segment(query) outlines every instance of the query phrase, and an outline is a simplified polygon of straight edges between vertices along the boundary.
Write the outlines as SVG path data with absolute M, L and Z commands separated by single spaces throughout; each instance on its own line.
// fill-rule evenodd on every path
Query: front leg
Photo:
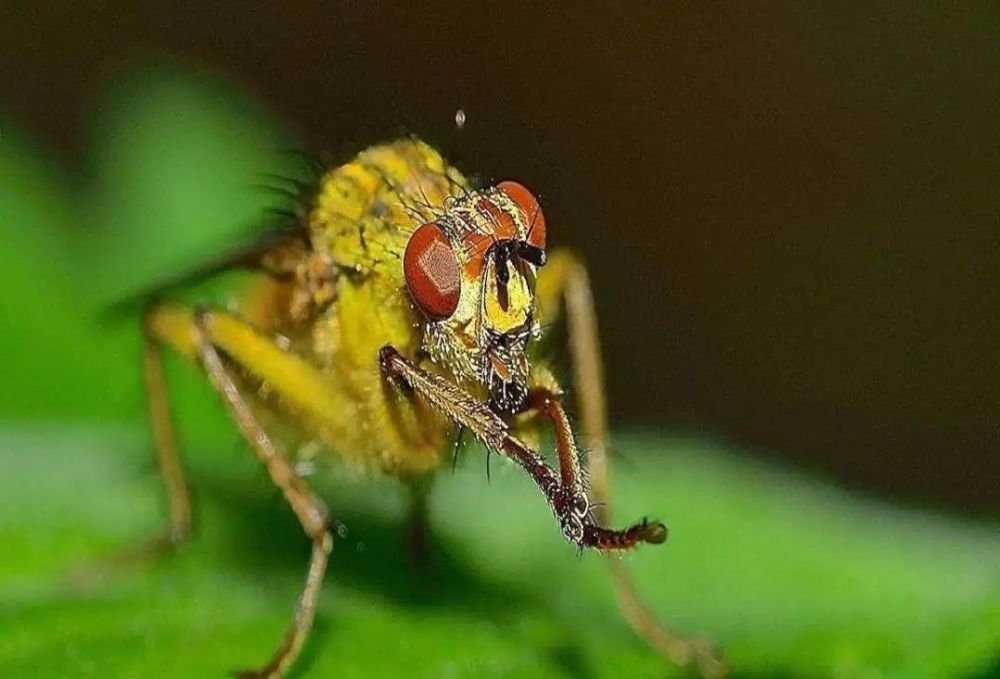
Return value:
M 442 412 L 457 424 L 469 430 L 493 452 L 505 455 L 517 463 L 529 474 L 548 501 L 565 537 L 581 548 L 590 547 L 604 551 L 629 549 L 642 542 L 661 543 L 667 538 L 664 524 L 643 521 L 623 530 L 614 530 L 602 527 L 591 518 L 589 503 L 578 476 L 556 473 L 542 458 L 510 433 L 508 425 L 485 404 L 476 400 L 457 386 L 439 376 L 424 371 L 402 356 L 394 347 L 384 346 L 380 353 L 380 365 L 384 375 L 394 384 L 401 388 L 410 389 Z

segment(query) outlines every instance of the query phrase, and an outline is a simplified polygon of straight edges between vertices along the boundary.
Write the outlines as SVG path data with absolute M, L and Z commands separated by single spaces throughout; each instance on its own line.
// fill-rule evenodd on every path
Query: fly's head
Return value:
M 444 364 L 458 377 L 480 383 L 488 392 L 492 409 L 501 414 L 520 412 L 526 400 L 529 369 L 526 351 L 529 341 L 540 332 L 535 317 L 535 275 L 545 261 L 546 224 L 536 198 L 523 185 L 508 180 L 490 188 L 469 192 L 448 201 L 434 217 L 414 230 L 406 247 L 403 264 L 406 286 L 414 303 L 426 318 L 424 346 L 433 359 Z

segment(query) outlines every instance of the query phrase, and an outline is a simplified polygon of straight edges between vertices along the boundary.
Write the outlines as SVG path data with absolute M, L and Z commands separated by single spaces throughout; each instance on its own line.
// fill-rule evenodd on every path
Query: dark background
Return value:
M 659 3 L 563 4 L 541 12 L 520 4 L 430 3 L 225 3 L 193 12 L 168 3 L 142 8 L 106 1 L 91 6 L 8 4 L 0 12 L 0 88 L 6 116 L 56 148 L 73 167 L 85 166 L 87 121 L 98 95 L 138 64 L 158 61 L 221 72 L 247 88 L 295 129 L 311 150 L 338 149 L 386 137 L 402 125 L 451 151 L 466 170 L 492 178 L 516 177 L 542 195 L 553 241 L 581 250 L 590 264 L 602 326 L 614 422 L 669 424 L 706 429 L 851 485 L 911 501 L 1000 514 L 1000 36 L 1000 7 L 986 3 L 886 3 L 768 6 Z M 451 121 L 458 106 L 469 116 L 461 135 Z

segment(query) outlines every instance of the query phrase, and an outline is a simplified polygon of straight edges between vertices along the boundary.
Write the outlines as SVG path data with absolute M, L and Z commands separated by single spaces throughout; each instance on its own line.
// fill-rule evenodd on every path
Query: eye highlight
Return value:
M 432 320 L 441 320 L 452 315 L 458 305 L 461 289 L 461 275 L 459 263 L 447 236 L 438 224 L 431 222 L 421 226 L 412 233 L 405 250 L 403 260 L 404 278 L 411 297 L 424 314 Z
M 518 207 L 524 215 L 528 225 L 527 244 L 541 250 L 545 250 L 546 238 L 546 225 L 544 215 L 536 197 L 523 185 L 514 181 L 503 181 L 497 185 Z

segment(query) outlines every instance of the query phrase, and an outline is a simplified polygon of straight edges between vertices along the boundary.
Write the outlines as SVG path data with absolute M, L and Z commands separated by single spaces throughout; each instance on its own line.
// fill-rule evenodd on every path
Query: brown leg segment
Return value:
M 558 396 L 547 389 L 537 388 L 530 391 L 527 405 L 552 422 L 555 432 L 560 472 L 563 485 L 581 493 L 585 492 L 579 452 L 568 418 L 559 400 Z
M 537 296 L 543 325 L 550 323 L 559 315 L 560 302 L 564 302 L 574 371 L 574 380 L 585 443 L 590 452 L 588 456 L 592 496 L 596 504 L 594 510 L 600 524 L 606 525 L 611 515 L 607 447 L 606 406 L 596 317 L 590 285 L 585 266 L 568 251 L 553 252 L 538 278 Z M 688 664 L 693 658 L 705 677 L 724 677 L 729 669 L 708 644 L 681 639 L 667 630 L 641 600 L 623 563 L 615 555 L 609 555 L 609 562 L 620 612 L 634 630 L 659 652 L 678 664 Z M 559 430 L 569 428 L 557 399 L 546 392 L 537 392 L 533 405 L 552 419 L 558 440 L 568 437 Z
M 429 542 L 431 538 L 430 532 L 428 498 L 431 485 L 425 482 L 412 482 L 408 488 L 409 502 L 407 517 L 407 534 L 411 559 L 414 570 L 418 573 L 426 573 L 430 567 L 431 555 Z
M 623 531 L 610 531 L 601 527 L 602 521 L 597 521 L 587 495 L 579 452 L 569 420 L 557 395 L 545 388 L 536 388 L 530 392 L 528 402 L 529 409 L 533 409 L 551 422 L 554 429 L 562 487 L 571 492 L 574 504 L 573 513 L 586 519 L 583 523 L 586 546 L 594 546 L 604 551 L 629 549 L 641 542 L 656 544 L 663 543 L 667 537 L 667 529 L 663 524 L 644 520 Z
M 507 456 L 516 462 L 530 475 L 547 499 L 560 524 L 564 537 L 581 547 L 591 547 L 603 550 L 627 550 L 641 542 L 660 543 L 666 538 L 666 530 L 662 524 L 642 522 L 623 530 L 613 530 L 601 527 L 591 520 L 586 496 L 577 478 L 566 484 L 540 456 L 510 434 L 506 423 L 483 403 L 475 400 L 455 385 L 440 377 L 423 371 L 401 355 L 392 346 L 385 346 L 380 353 L 380 363 L 384 374 L 394 383 L 403 388 L 411 389 L 458 424 L 468 429 L 490 449 Z

